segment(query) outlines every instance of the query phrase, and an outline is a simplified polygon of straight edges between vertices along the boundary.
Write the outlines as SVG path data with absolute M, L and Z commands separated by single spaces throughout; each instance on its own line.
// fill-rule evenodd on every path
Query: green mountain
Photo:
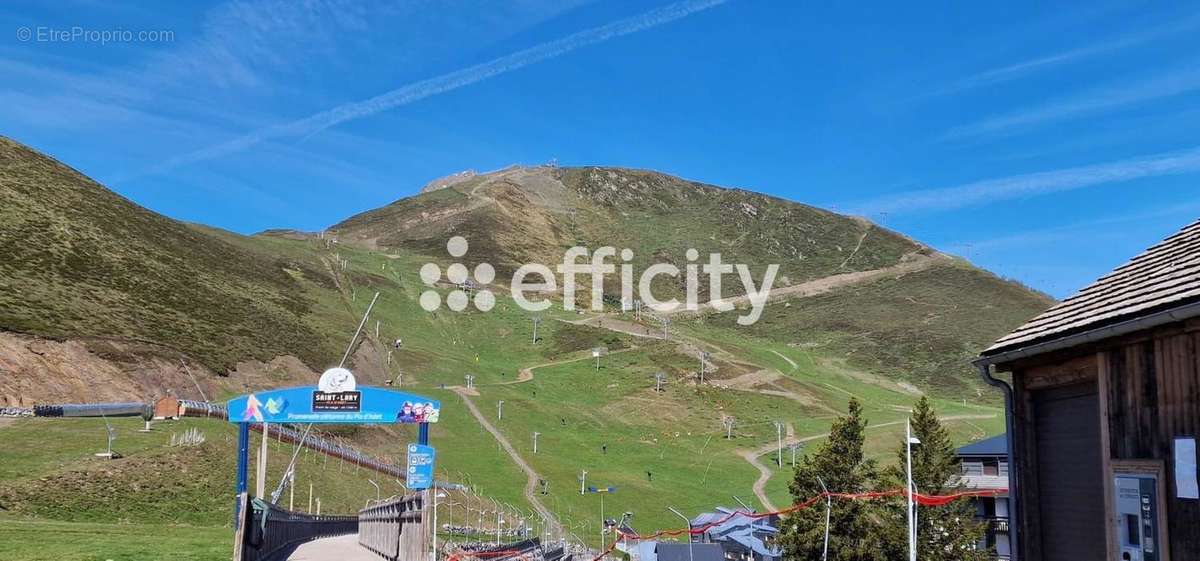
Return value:
M 333 347 L 308 322 L 315 303 L 305 292 L 329 289 L 329 276 L 314 263 L 289 259 L 228 242 L 201 229 L 151 212 L 116 194 L 69 167 L 6 138 L 0 137 L 0 304 L 0 328 L 53 337 L 98 336 L 148 340 L 197 357 L 221 372 L 231 367 L 236 361 L 292 354 L 315 363 Z
M 767 307 L 766 318 L 743 331 L 788 345 L 823 349 L 852 365 L 946 395 L 966 394 L 978 387 L 969 361 L 979 350 L 1052 302 L 1049 298 L 864 220 L 753 192 L 701 184 L 650 171 L 609 168 L 517 167 L 483 175 L 463 174 L 429 185 L 422 193 L 347 219 L 329 229 L 343 241 L 377 250 L 412 250 L 446 261 L 445 241 L 456 234 L 469 240 L 471 249 L 461 260 L 470 266 L 487 261 L 505 274 L 523 263 L 560 264 L 564 251 L 571 246 L 631 248 L 635 272 L 656 262 L 685 266 L 685 251 L 693 247 L 701 256 L 719 252 L 725 262 L 746 263 L 757 276 L 771 263 L 780 265 L 775 291 L 802 296 Z M 658 278 L 656 293 L 681 298 L 685 279 Z M 618 277 L 610 274 L 605 280 L 605 301 L 619 310 L 621 296 Z M 736 330 L 734 314 L 713 315 L 711 324 Z M 731 280 L 721 285 L 724 296 L 742 295 L 741 283 Z M 699 275 L 699 295 L 709 295 L 707 275 Z M 580 305 L 586 307 L 586 289 L 581 289 Z
M 348 219 L 330 228 L 340 237 L 368 247 L 421 249 L 432 255 L 445 255 L 444 241 L 454 234 L 468 238 L 473 249 L 465 261 L 487 259 L 504 272 L 524 262 L 561 263 L 563 251 L 570 246 L 632 248 L 638 271 L 654 261 L 684 264 L 686 250 L 693 247 L 702 255 L 721 253 L 726 259 L 758 267 L 777 262 L 783 284 L 803 282 L 839 273 L 876 269 L 898 263 L 907 254 L 933 252 L 929 248 L 862 220 L 769 196 L 693 182 L 655 172 L 614 168 L 516 167 L 442 186 Z
M 1047 297 L 864 220 L 743 190 L 701 184 L 654 172 L 609 168 L 517 167 L 486 174 L 459 174 L 436 182 L 419 194 L 344 220 L 323 233 L 272 231 L 250 237 L 180 222 L 141 208 L 70 168 L 11 140 L 0 139 L 0 399 L 37 391 L 38 399 L 93 400 L 89 387 L 112 387 L 127 398 L 150 399 L 126 380 L 140 376 L 190 398 L 198 390 L 169 376 L 181 354 L 193 363 L 198 384 L 219 400 L 255 387 L 312 382 L 314 373 L 338 363 L 373 294 L 381 295 L 348 364 L 365 383 L 389 382 L 443 401 L 446 410 L 433 432 L 441 477 L 468 482 L 485 495 L 551 515 L 590 540 L 597 536 L 595 496 L 579 496 L 579 473 L 587 469 L 589 484 L 613 485 L 622 490 L 607 499 L 613 512 L 636 511 L 638 528 L 670 527 L 667 503 L 693 513 L 727 501 L 731 493 L 770 507 L 785 504 L 788 466 L 775 466 L 777 437 L 789 445 L 821 440 L 833 416 L 855 395 L 864 403 L 870 423 L 869 453 L 887 459 L 908 408 L 919 392 L 935 396 L 934 402 L 960 442 L 979 438 L 1003 429 L 997 395 L 983 391 L 966 358 L 1051 303 Z M 637 318 L 620 312 L 618 275 L 609 275 L 603 313 L 564 311 L 560 294 L 532 338 L 533 314 L 521 309 L 507 295 L 509 273 L 522 263 L 560 264 L 567 248 L 578 245 L 632 249 L 638 272 L 655 263 L 688 264 L 686 249 L 721 254 L 725 263 L 744 263 L 758 280 L 769 264 L 779 264 L 771 299 L 758 323 L 740 326 L 735 315 L 707 310 Z M 110 469 L 82 451 L 93 439 L 94 423 L 53 424 L 72 448 L 50 447 L 20 459 L 27 469 L 0 471 L 0 536 L 5 535 L 5 514 L 104 524 L 127 520 L 128 515 L 97 503 L 72 503 L 74 497 L 107 496 L 89 474 Z M 212 434 L 205 455 L 172 471 L 148 467 L 181 460 L 150 435 L 130 451 L 120 472 L 135 481 L 130 492 L 151 503 L 164 488 L 180 496 L 209 495 L 221 478 L 187 475 L 225 464 L 221 452 L 229 427 L 201 425 Z M 429 289 L 417 273 L 424 263 L 491 263 L 498 271 L 491 311 L 427 311 L 418 303 Z M 396 458 L 412 435 L 404 428 L 373 426 L 339 436 L 376 453 Z M 73 423 L 65 420 L 28 419 L 0 425 L 0 441 L 48 434 L 43 423 Z M 361 479 L 339 483 L 328 505 L 353 505 L 375 495 Z M 223 502 L 162 521 L 224 525 Z M 302 465 L 298 481 L 327 481 L 332 467 L 314 459 Z M 683 296 L 683 281 L 659 276 L 655 293 Z M 447 254 L 447 239 L 466 237 L 470 250 L 462 258 Z M 723 295 L 738 303 L 740 281 L 723 285 Z M 597 365 L 588 349 L 606 345 L 611 351 Z M 703 384 L 698 383 L 698 352 L 708 352 Z M 727 440 L 722 418 L 736 418 L 735 428 Z M 534 493 L 538 479 L 549 482 L 550 495 Z M 475 376 L 475 389 L 461 387 L 467 373 Z M 433 286 L 444 300 L 455 287 Z M 166 366 L 154 357 L 168 354 L 175 362 Z M 655 391 L 656 375 L 664 375 L 663 391 Z M 541 434 L 535 455 L 531 435 Z

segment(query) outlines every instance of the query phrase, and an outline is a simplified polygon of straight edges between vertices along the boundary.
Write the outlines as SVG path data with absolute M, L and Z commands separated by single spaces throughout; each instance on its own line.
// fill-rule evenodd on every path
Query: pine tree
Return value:
M 806 456 L 796 467 L 789 489 L 795 503 L 810 501 L 822 493 L 822 481 L 831 493 L 857 493 L 868 491 L 871 483 L 877 476 L 874 462 L 865 458 L 863 448 L 867 422 L 864 418 L 861 404 L 855 399 L 850 399 L 847 414 L 838 418 L 832 425 L 829 437 L 814 454 Z M 873 501 L 834 499 L 831 507 L 828 559 L 839 561 L 872 561 L 884 559 L 875 538 L 877 517 L 872 511 L 877 507 Z M 821 560 L 825 528 L 825 503 L 823 499 L 784 518 L 780 539 L 786 559 Z
M 918 557 L 923 561 L 981 561 L 989 558 L 987 551 L 978 547 L 986 529 L 984 522 L 975 519 L 975 506 L 969 499 L 961 499 L 943 506 L 918 506 L 917 543 Z M 959 477 L 961 473 L 949 434 L 928 400 L 923 396 L 914 406 L 910 419 L 913 436 L 921 441 L 912 450 L 912 478 L 918 492 L 927 495 L 946 495 L 964 490 Z M 906 559 L 908 554 L 907 523 L 904 499 L 888 501 L 883 508 L 883 523 L 880 538 L 889 559 Z M 906 456 L 904 442 L 900 443 L 898 451 L 898 464 L 885 469 L 879 482 L 881 488 L 904 488 L 906 481 L 905 472 Z

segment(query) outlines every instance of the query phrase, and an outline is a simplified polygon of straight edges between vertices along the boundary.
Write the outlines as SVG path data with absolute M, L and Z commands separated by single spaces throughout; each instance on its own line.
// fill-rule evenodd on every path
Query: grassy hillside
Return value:
M 118 559 L 125 561 L 222 561 L 230 559 L 232 548 L 232 535 L 227 529 L 207 527 L 182 527 L 164 524 L 115 524 L 73 523 L 31 519 L 10 518 L 0 514 L 0 558 L 13 561 L 106 561 Z
M 227 526 L 231 521 L 236 432 L 230 424 L 216 420 L 192 419 L 157 424 L 153 432 L 141 433 L 141 419 L 111 419 L 118 436 L 113 448 L 126 457 L 111 461 L 92 456 L 105 450 L 105 425 L 102 419 L 23 419 L 0 429 L 0 435 L 9 446 L 0 455 L 0 512 L 67 522 L 157 524 L 179 524 L 191 526 Z M 374 497 L 374 488 L 361 477 L 343 477 L 356 469 L 314 454 L 304 454 L 297 466 L 297 500 L 302 508 L 306 507 L 308 484 L 312 482 L 326 512 L 348 512 L 360 509 L 365 499 Z M 269 447 L 270 464 L 268 489 L 274 489 L 293 446 L 272 441 Z M 200 429 L 208 440 L 196 447 L 168 447 L 172 433 L 180 434 L 190 428 Z M 399 492 L 401 487 L 391 481 L 381 481 L 387 494 Z M 253 435 L 255 456 L 260 436 Z
M 753 335 L 820 353 L 827 357 L 843 357 L 847 365 L 911 383 L 917 387 L 946 396 L 967 395 L 980 385 L 970 361 L 987 345 L 1050 305 L 1052 299 L 959 261 L 949 261 L 928 269 L 893 278 L 887 278 L 793 301 L 785 305 L 768 306 L 759 322 L 743 329 Z M 714 328 L 739 329 L 730 315 L 714 315 L 707 320 Z
M 95 335 L 148 340 L 182 350 L 221 372 L 247 358 L 269 359 L 280 354 L 294 354 L 313 364 L 321 364 L 337 351 L 304 320 L 314 305 L 307 293 L 328 282 L 327 276 L 312 262 L 291 261 L 224 242 L 196 228 L 153 213 L 125 199 L 66 166 L 0 136 L 0 305 L 0 328 L 51 336 Z
M 791 282 L 800 282 L 839 273 L 874 269 L 897 263 L 905 253 L 927 250 L 920 244 L 867 222 L 798 203 L 756 193 L 701 184 L 650 171 L 587 167 L 555 170 L 564 186 L 579 197 L 582 210 L 574 221 L 583 241 L 592 248 L 602 245 L 631 248 L 643 260 L 634 263 L 671 261 L 682 266 L 686 249 L 696 248 L 702 257 L 710 253 L 721 253 L 724 261 L 751 264 L 756 271 L 770 263 L 780 264 L 780 276 Z
M 1046 298 L 957 261 L 924 258 L 933 250 L 861 220 L 744 191 L 721 189 L 650 172 L 603 168 L 522 168 L 470 179 L 348 219 L 327 240 L 289 231 L 248 237 L 178 222 L 137 207 L 70 169 L 8 140 L 0 143 L 0 194 L 13 203 L 0 208 L 0 272 L 0 328 L 44 335 L 125 337 L 154 341 L 225 372 L 237 361 L 295 355 L 317 370 L 335 363 L 375 291 L 381 296 L 349 365 L 364 383 L 391 382 L 443 401 L 446 410 L 432 432 L 442 478 L 470 484 L 488 497 L 527 508 L 526 476 L 484 424 L 488 422 L 552 490 L 540 500 L 589 543 L 598 537 L 598 497 L 578 494 L 579 474 L 587 469 L 589 485 L 616 485 L 619 491 L 605 499 L 607 512 L 634 511 L 637 529 L 674 526 L 667 504 L 694 513 L 731 500 L 785 503 L 786 469 L 760 475 L 761 458 L 776 441 L 776 421 L 796 440 L 818 441 L 851 395 L 862 400 L 875 427 L 869 433 L 871 452 L 887 460 L 896 438 L 893 430 L 920 391 L 929 391 L 963 443 L 999 431 L 1004 423 L 994 395 L 975 393 L 978 383 L 964 361 L 990 340 L 1048 304 Z M 419 306 L 421 264 L 450 262 L 444 243 L 453 234 L 469 238 L 468 265 L 487 260 L 502 272 L 526 261 L 559 262 L 564 247 L 611 245 L 635 249 L 638 269 L 652 262 L 681 262 L 687 247 L 753 266 L 757 275 L 768 262 L 781 264 L 781 285 L 921 261 L 934 264 L 768 305 L 762 320 L 748 329 L 734 324 L 732 315 L 676 316 L 668 341 L 646 335 L 661 328 L 611 311 L 602 317 L 565 312 L 558 304 L 540 315 L 539 342 L 532 342 L 532 318 L 495 285 L 497 304 L 490 312 L 427 312 Z M 32 420 L 0 427 L 0 440 L 20 443 L 0 453 L 0 533 L 47 531 L 62 523 L 91 533 L 97 524 L 131 524 L 155 533 L 163 523 L 218 528 L 230 519 L 233 449 L 227 424 L 185 421 L 210 433 L 207 445 L 187 450 L 165 448 L 162 432 L 143 435 L 127 420 L 117 447 L 128 457 L 109 464 L 89 457 L 103 435 L 98 421 Z M 353 512 L 374 493 L 369 473 L 338 473 L 309 457 L 301 473 L 323 491 L 327 511 Z M 405 428 L 377 427 L 344 432 L 345 438 L 380 455 L 400 458 L 413 433 Z M 265 375 L 222 380 L 222 398 L 290 378 Z M 699 349 L 714 356 L 704 386 L 695 382 Z M 612 351 L 597 370 L 588 349 L 602 344 Z M 724 439 L 723 415 L 737 418 L 734 439 Z M 476 392 L 458 389 L 467 373 L 476 376 Z M 668 377 L 665 392 L 653 391 L 655 373 Z M 541 433 L 537 455 L 532 450 L 532 433 Z M 762 498 L 752 490 L 766 476 Z
M 332 228 L 343 241 L 394 252 L 415 251 L 439 262 L 450 262 L 443 244 L 453 235 L 466 236 L 472 248 L 461 260 L 470 265 L 487 261 L 504 271 L 526 262 L 559 263 L 564 249 L 577 244 L 593 249 L 605 245 L 634 249 L 635 272 L 657 261 L 685 265 L 685 250 L 697 248 L 703 261 L 708 253 L 720 253 L 725 263 L 747 263 L 757 276 L 770 262 L 781 265 L 776 288 L 841 274 L 884 269 L 934 254 L 934 250 L 868 222 L 768 196 L 696 183 L 653 172 L 612 168 L 541 168 L 513 169 L 476 177 L 347 219 Z M 720 330 L 717 339 L 741 332 L 805 348 L 819 348 L 828 359 L 896 379 L 947 397 L 975 394 L 980 385 L 968 362 L 981 348 L 1053 303 L 1048 297 L 957 260 L 927 259 L 931 266 L 768 306 L 763 319 L 745 330 L 734 323 L 735 314 L 714 315 L 701 321 Z M 658 278 L 656 294 L 681 296 L 683 279 Z M 605 298 L 611 308 L 621 299 L 616 275 L 606 278 Z M 741 295 L 741 283 L 727 278 L 723 294 Z M 700 295 L 708 294 L 707 276 L 700 275 Z M 586 306 L 587 286 L 582 286 L 577 299 Z

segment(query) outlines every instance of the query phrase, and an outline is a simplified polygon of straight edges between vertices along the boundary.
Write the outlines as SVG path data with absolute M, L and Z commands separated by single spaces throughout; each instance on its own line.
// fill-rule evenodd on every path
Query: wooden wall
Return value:
M 1095 381 L 1099 390 L 1102 458 L 1106 493 L 1111 494 L 1112 462 L 1144 460 L 1161 462 L 1164 482 L 1162 502 L 1166 511 L 1170 558 L 1174 561 L 1200 560 L 1200 499 L 1176 499 L 1173 447 L 1174 437 L 1200 438 L 1200 322 L 1173 325 L 1004 365 L 997 369 L 1012 371 L 1015 391 L 1016 463 L 1022 514 L 1020 539 L 1025 561 L 1041 561 L 1042 553 L 1037 491 L 1036 422 L 1032 397 L 1038 390 Z M 1097 535 L 1107 534 L 1110 528 L 1097 528 Z M 1078 465 L 1063 469 L 1081 469 Z M 1112 520 L 1111 512 L 1104 519 Z
M 1157 331 L 1150 339 L 1126 343 L 1101 353 L 1100 358 L 1107 384 L 1105 396 L 1108 414 L 1109 451 L 1112 460 L 1161 460 L 1165 469 L 1165 505 L 1167 510 L 1172 559 L 1200 559 L 1200 499 L 1176 499 L 1173 445 L 1174 437 L 1200 438 L 1200 332 L 1176 330 Z

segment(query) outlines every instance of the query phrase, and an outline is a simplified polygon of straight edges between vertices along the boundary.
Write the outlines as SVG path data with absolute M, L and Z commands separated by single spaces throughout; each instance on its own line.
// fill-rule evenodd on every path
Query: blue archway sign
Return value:
M 440 402 L 421 396 L 379 387 L 366 386 L 347 391 L 323 391 L 317 386 L 305 386 L 257 392 L 229 400 L 227 408 L 230 422 L 237 423 L 354 424 L 378 424 L 401 423 L 419 424 L 436 422 L 440 414 Z
M 382 424 L 398 423 L 418 425 L 418 444 L 423 452 L 428 451 L 428 471 L 432 474 L 433 448 L 428 446 L 429 424 L 437 422 L 440 415 L 440 402 L 426 397 L 381 387 L 357 386 L 352 373 L 344 368 L 333 368 L 323 373 L 317 386 L 303 386 L 255 392 L 232 399 L 227 404 L 228 420 L 239 425 L 236 492 L 238 496 L 247 492 L 247 476 L 249 457 L 249 427 L 255 423 L 298 424 Z

